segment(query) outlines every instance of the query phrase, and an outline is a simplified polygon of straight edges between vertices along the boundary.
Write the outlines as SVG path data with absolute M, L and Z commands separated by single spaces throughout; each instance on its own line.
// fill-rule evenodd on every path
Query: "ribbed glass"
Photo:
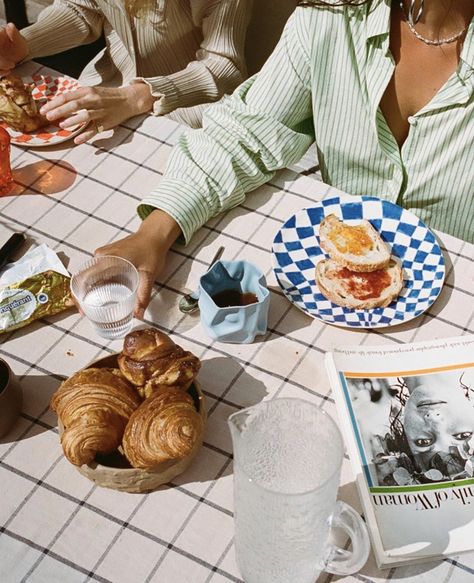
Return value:
M 133 264 L 123 258 L 111 256 L 93 257 L 82 265 L 73 275 L 71 281 L 71 291 L 80 307 L 99 335 L 108 339 L 122 338 L 131 328 L 136 297 L 139 280 L 139 274 Z

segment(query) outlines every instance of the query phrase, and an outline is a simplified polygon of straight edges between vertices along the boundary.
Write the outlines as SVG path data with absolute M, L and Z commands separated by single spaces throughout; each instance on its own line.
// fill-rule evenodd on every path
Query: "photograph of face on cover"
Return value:
M 474 478 L 474 370 L 466 369 L 453 372 L 413 376 L 382 378 L 346 378 L 349 396 L 360 435 L 368 470 L 373 486 L 403 486 Z

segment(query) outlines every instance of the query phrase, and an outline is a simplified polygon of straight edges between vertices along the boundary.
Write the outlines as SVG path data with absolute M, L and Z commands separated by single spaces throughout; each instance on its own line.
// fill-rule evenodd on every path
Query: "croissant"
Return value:
M 90 463 L 97 453 L 109 453 L 116 449 L 120 444 L 125 427 L 130 417 L 140 403 L 140 399 L 133 387 L 121 375 L 117 369 L 99 368 L 90 368 L 82 370 L 63 382 L 51 399 L 50 406 L 57 414 L 64 427 L 61 442 L 65 455 L 73 464 L 78 465 Z
M 146 399 L 138 409 L 132 414 L 124 432 L 123 441 L 123 448 L 125 455 L 133 467 L 147 469 L 151 468 L 165 461 L 182 458 L 189 454 L 202 435 L 203 429 L 203 420 L 195 408 L 193 400 L 190 395 L 181 389 L 173 387 L 164 387 L 159 389 Z
M 191 353 L 184 350 L 173 342 L 169 336 L 155 329 L 145 329 L 132 332 L 125 337 L 123 350 L 118 359 L 118 364 L 123 375 L 132 383 L 137 386 L 140 393 L 143 397 L 149 397 L 155 389 L 161 386 L 175 386 L 185 390 L 189 387 L 199 371 L 201 364 L 198 358 Z
M 47 119 L 39 114 L 36 103 L 31 94 L 31 89 L 24 84 L 22 80 L 12 75 L 8 75 L 0 78 L 0 116 L 9 126 L 18 131 L 26 133 L 35 131 L 47 123 Z

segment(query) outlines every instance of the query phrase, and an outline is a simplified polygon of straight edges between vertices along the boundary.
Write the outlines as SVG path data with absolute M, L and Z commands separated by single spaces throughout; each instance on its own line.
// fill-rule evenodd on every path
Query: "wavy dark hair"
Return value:
M 340 0 L 332 2 L 328 2 L 323 0 L 300 0 L 297 5 L 303 7 L 324 7 L 347 6 L 358 6 L 369 3 L 372 0 Z

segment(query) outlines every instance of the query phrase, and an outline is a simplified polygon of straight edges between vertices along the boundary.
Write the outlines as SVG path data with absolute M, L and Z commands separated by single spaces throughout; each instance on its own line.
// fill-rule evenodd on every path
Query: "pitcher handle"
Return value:
M 366 562 L 370 551 L 370 544 L 366 526 L 360 515 L 349 505 L 341 501 L 337 501 L 335 510 L 329 519 L 329 525 L 334 528 L 340 528 L 348 534 L 352 544 L 352 551 L 345 550 L 333 544 L 327 549 L 325 558 L 321 567 L 325 571 L 337 575 L 347 575 L 352 574 L 360 570 Z

